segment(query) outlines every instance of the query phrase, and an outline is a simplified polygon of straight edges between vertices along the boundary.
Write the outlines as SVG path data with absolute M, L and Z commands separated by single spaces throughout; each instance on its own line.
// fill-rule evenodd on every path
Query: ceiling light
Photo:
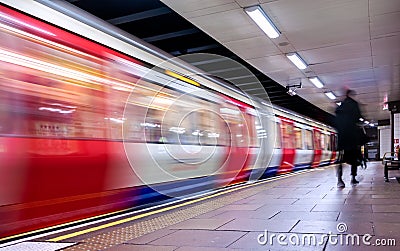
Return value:
M 339 107 L 341 104 L 341 102 L 336 102 L 336 103 Z
M 275 38 L 279 37 L 280 33 L 276 26 L 275 26 L 271 20 L 263 10 L 260 6 L 254 6 L 243 9 L 246 11 L 246 12 L 261 29 L 271 38 Z
M 292 63 L 296 65 L 296 67 L 302 70 L 307 68 L 307 65 L 301 57 L 296 53 L 290 53 L 285 55 L 292 61 Z
M 318 88 L 322 88 L 324 85 L 320 80 L 318 77 L 312 77 L 308 79 Z
M 333 92 L 329 91 L 331 92 L 325 92 L 325 95 L 329 98 L 333 100 L 337 98 L 336 97 Z

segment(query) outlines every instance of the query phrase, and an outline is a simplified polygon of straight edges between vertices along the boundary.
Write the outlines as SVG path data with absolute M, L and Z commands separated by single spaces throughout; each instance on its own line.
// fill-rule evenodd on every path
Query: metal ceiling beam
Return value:
M 196 28 L 191 28 L 189 29 L 182 30 L 175 32 L 167 33 L 159 35 L 143 38 L 142 39 L 147 42 L 153 42 L 161 40 L 183 36 L 193 34 L 201 32 Z
M 171 54 L 175 56 L 178 56 L 184 54 L 196 52 L 203 51 L 210 49 L 216 48 L 220 46 L 216 44 L 210 44 L 212 45 L 208 45 L 197 47 L 189 48 L 181 49 L 183 50 L 168 52 Z
M 117 25 L 127 23 L 140 20 L 157 16 L 167 14 L 172 12 L 169 8 L 165 7 L 161 7 L 161 8 L 154 9 L 137 13 L 132 14 L 115 18 L 107 20 L 107 22 L 112 23 L 110 24 Z
M 217 73 L 221 73 L 231 71 L 241 70 L 244 68 L 242 67 L 233 67 L 229 68 L 226 68 L 212 71 L 208 71 L 208 73 L 213 74 Z
M 216 63 L 223 62 L 229 60 L 226 58 L 223 57 L 219 58 L 207 60 L 200 61 L 191 63 L 192 65 L 197 66 L 207 64 Z

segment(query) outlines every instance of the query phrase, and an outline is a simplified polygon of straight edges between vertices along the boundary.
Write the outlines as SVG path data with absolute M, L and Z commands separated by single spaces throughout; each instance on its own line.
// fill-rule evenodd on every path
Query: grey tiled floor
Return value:
M 122 224 L 80 235 L 61 241 L 65 244 L 72 242 L 77 244 L 65 250 L 98 250 L 121 251 L 134 250 L 201 251 L 244 250 L 316 250 L 320 251 L 343 250 L 400 250 L 400 185 L 394 177 L 400 177 L 400 171 L 392 171 L 388 174 L 393 177 L 389 183 L 384 182 L 382 165 L 378 162 L 370 162 L 367 170 L 359 169 L 359 185 L 350 186 L 350 167 L 346 166 L 344 172 L 345 189 L 336 188 L 335 167 L 327 167 L 271 181 L 252 184 L 244 188 L 165 212 L 126 222 Z
M 349 167 L 345 167 L 344 176 L 346 187 L 342 189 L 336 188 L 335 169 L 332 167 L 274 181 L 256 186 L 266 186 L 263 190 L 247 198 L 240 198 L 235 202 L 218 209 L 143 236 L 125 242 L 107 250 L 192 250 L 196 251 L 241 250 L 400 250 L 400 185 L 396 179 L 391 179 L 389 183 L 384 182 L 382 165 L 378 162 L 370 162 L 367 170 L 359 169 L 359 184 L 355 186 L 350 185 Z M 375 245 L 376 240 L 385 242 L 396 241 L 397 246 L 379 246 Z M 400 172 L 392 171 L 389 176 L 400 176 Z M 315 243 L 309 243 L 307 238 L 315 238 Z M 283 238 L 280 245 L 278 239 L 279 235 Z M 344 232 L 338 225 L 348 229 Z M 354 238 L 358 238 L 359 246 Z M 294 245 L 297 239 L 299 244 Z

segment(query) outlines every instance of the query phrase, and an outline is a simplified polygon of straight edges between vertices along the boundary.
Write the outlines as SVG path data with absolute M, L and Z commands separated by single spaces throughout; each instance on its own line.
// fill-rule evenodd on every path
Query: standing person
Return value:
M 362 146 L 361 147 L 361 153 L 360 158 L 361 168 L 362 168 L 366 169 L 367 167 L 367 160 L 365 156 L 366 156 L 365 147 L 365 145 L 364 145 Z
M 351 165 L 351 176 L 352 174 L 351 184 L 355 184 L 360 183 L 356 180 L 357 172 L 357 159 L 360 154 L 360 138 L 359 129 L 357 125 L 358 121 L 362 117 L 361 114 L 358 103 L 353 99 L 356 94 L 354 90 L 347 89 L 346 93 L 346 97 L 341 104 L 336 110 L 336 128 L 338 132 L 338 141 L 339 161 L 339 165 L 337 171 L 338 182 L 337 185 L 339 187 L 346 187 L 342 179 L 342 163 L 347 163 Z
M 362 168 L 366 169 L 367 167 L 367 163 L 366 153 L 367 155 L 365 148 L 366 144 L 369 142 L 369 138 L 366 133 L 364 128 L 361 128 L 359 129 L 360 133 L 359 143 L 360 145 L 360 154 L 359 161 L 361 165 L 361 169 Z

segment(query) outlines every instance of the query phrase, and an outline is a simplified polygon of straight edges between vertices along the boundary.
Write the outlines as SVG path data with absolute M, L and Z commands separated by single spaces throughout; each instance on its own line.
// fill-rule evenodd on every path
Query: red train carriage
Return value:
M 195 80 L 188 78 L 189 69 L 169 62 L 163 66 L 164 54 L 137 41 L 131 44 L 94 29 L 83 23 L 68 19 L 65 15 L 52 11 L 53 25 L 27 15 L 41 16 L 51 10 L 33 1 L 9 1 L 20 12 L 0 4 L 0 173 L 0 238 L 23 232 L 38 229 L 118 210 L 140 207 L 150 202 L 172 198 L 268 176 L 332 162 L 335 158 L 332 146 L 334 135 L 330 128 L 275 107 L 276 118 L 266 111 L 272 108 L 200 76 Z M 81 37 L 78 33 L 84 33 L 87 38 Z

